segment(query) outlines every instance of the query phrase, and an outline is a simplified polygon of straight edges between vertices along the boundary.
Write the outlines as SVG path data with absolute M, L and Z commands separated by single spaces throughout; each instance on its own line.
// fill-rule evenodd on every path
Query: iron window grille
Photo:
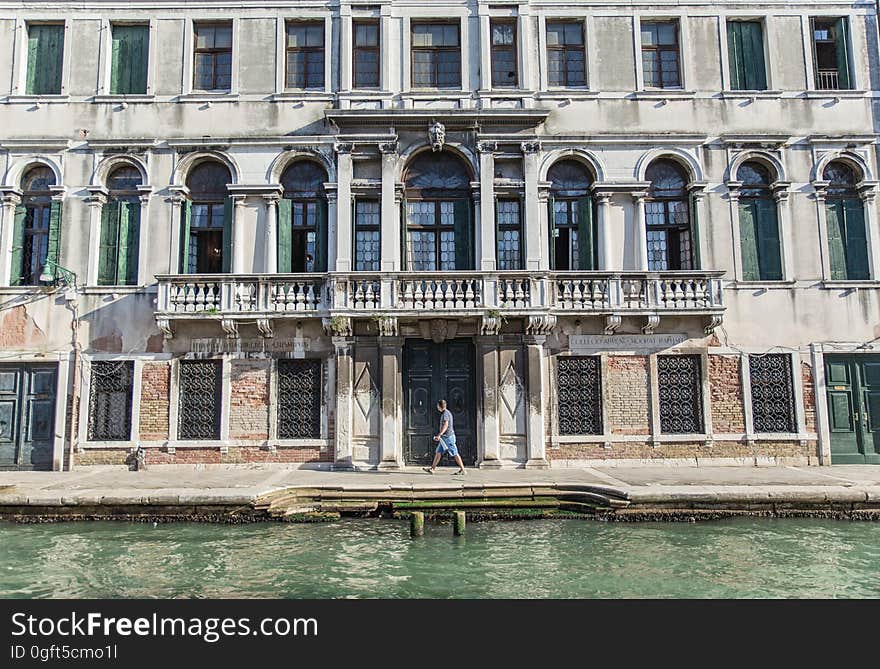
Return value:
M 703 434 L 704 428 L 701 364 L 699 355 L 668 355 L 657 357 L 659 406 L 660 412 L 661 434 Z
M 184 360 L 180 362 L 179 371 L 178 436 L 179 440 L 216 440 L 220 438 L 220 401 L 222 370 L 221 361 Z
M 286 87 L 301 89 L 320 89 L 324 88 L 325 63 L 324 26 L 323 22 L 291 22 L 287 23 L 286 72 Z
M 279 439 L 301 439 L 310 438 L 317 439 L 321 437 L 322 377 L 322 365 L 320 360 L 278 360 L 278 398 L 277 431 Z
M 644 83 L 645 87 L 662 88 L 673 88 L 681 86 L 679 55 L 678 25 L 676 21 L 667 21 L 663 22 L 641 22 L 641 46 Z
M 579 22 L 548 22 L 546 28 L 549 83 L 551 86 L 570 87 L 585 86 L 586 82 L 585 73 L 585 52 L 583 24 Z
M 380 84 L 380 43 L 379 38 L 380 30 L 378 21 L 357 21 L 353 23 L 354 40 L 353 67 L 355 88 L 378 88 Z
M 600 358 L 596 356 L 566 356 L 557 358 L 557 406 L 559 430 L 559 435 L 590 435 L 603 433 Z
M 195 90 L 216 91 L 227 91 L 231 89 L 232 58 L 232 27 L 230 23 L 201 23 L 195 25 L 194 74 L 193 86 Z
M 759 433 L 797 433 L 796 421 L 791 356 L 784 354 L 749 355 L 749 366 L 754 432 Z
M 133 377 L 134 361 L 113 361 L 91 363 L 88 426 L 88 440 L 93 441 L 126 441 L 130 439 L 131 427 Z

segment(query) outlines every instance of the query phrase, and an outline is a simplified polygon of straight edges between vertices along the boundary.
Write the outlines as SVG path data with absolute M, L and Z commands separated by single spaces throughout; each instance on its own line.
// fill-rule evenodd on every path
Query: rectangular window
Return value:
M 661 434 L 700 434 L 704 433 L 701 364 L 699 355 L 662 355 L 657 357 L 659 400 Z
M 380 203 L 375 200 L 363 200 L 357 199 L 355 206 L 355 271 L 363 271 L 376 272 L 380 271 L 381 247 L 381 224 Z
M 193 84 L 194 89 L 204 91 L 228 91 L 231 87 L 232 57 L 232 23 L 203 23 L 195 25 L 194 77 Z
M 30 24 L 28 28 L 28 47 L 27 62 L 26 95 L 41 95 L 62 94 L 62 75 L 64 36 L 65 28 L 63 24 Z
M 287 66 L 286 87 L 301 89 L 323 89 L 325 76 L 324 27 L 323 22 L 288 22 L 287 27 Z
M 114 95 L 147 94 L 148 51 L 149 45 L 149 25 L 119 25 L 113 24 L 111 28 L 112 34 L 111 59 L 111 75 L 109 93 Z
M 795 411 L 791 356 L 787 354 L 749 355 L 749 366 L 754 432 L 759 433 L 797 433 Z
M 412 77 L 412 86 L 418 88 L 459 88 L 461 84 L 461 57 L 459 25 L 448 23 L 413 23 L 411 39 Z
M 522 228 L 521 203 L 519 199 L 499 199 L 496 203 L 497 243 L 497 270 L 523 270 L 522 253 Z
M 353 54 L 354 62 L 354 86 L 359 89 L 366 88 L 380 88 L 380 44 L 379 40 L 380 30 L 378 21 L 357 21 L 353 23 L 354 43 L 354 50 Z
M 317 439 L 321 437 L 322 377 L 322 369 L 321 360 L 278 360 L 278 402 L 277 431 L 279 439 L 299 439 L 308 438 Z
M 730 80 L 730 90 L 766 90 L 767 86 L 762 23 L 758 21 L 727 21 Z
M 603 434 L 601 388 L 601 373 L 600 358 L 596 356 L 559 356 L 557 360 L 557 405 L 559 429 L 559 435 Z
M 93 441 L 126 441 L 130 439 L 131 429 L 133 374 L 134 361 L 114 361 L 112 362 L 93 362 L 91 366 L 88 427 L 88 440 Z
M 586 86 L 585 71 L 585 54 L 583 24 L 579 22 L 547 22 L 547 47 L 549 86 L 566 87 Z
M 815 84 L 817 89 L 824 90 L 851 89 L 851 79 L 850 75 L 847 20 L 843 18 L 812 18 Z
M 137 265 L 140 222 L 140 202 L 134 199 L 119 199 L 113 198 L 103 206 L 99 246 L 99 262 L 98 285 L 133 285 L 137 283 Z
M 518 86 L 517 65 L 517 33 L 515 21 L 499 21 L 491 21 L 491 32 L 492 42 L 491 51 L 492 87 L 514 87 Z
M 182 360 L 179 367 L 178 436 L 179 440 L 216 440 L 220 438 L 220 423 L 222 362 L 213 360 Z
M 672 88 L 681 86 L 680 75 L 678 32 L 678 25 L 676 21 L 664 21 L 660 22 L 641 22 L 641 44 L 644 86 L 655 88 Z

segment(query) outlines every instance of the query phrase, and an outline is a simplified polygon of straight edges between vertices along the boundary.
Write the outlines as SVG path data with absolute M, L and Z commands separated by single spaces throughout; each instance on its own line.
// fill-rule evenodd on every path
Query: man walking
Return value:
M 453 457 L 460 469 L 453 475 L 465 475 L 465 469 L 462 461 L 457 449 L 453 423 L 453 417 L 451 413 L 447 408 L 447 403 L 445 399 L 442 399 L 437 402 L 437 409 L 440 414 L 440 424 L 438 434 L 434 437 L 434 441 L 438 443 L 435 453 L 432 466 L 423 468 L 428 474 L 433 474 L 442 454 L 447 451 Z

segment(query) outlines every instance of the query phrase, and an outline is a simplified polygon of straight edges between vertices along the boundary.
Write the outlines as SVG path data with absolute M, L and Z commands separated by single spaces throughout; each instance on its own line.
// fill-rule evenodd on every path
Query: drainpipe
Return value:
M 68 287 L 65 299 L 68 307 L 71 311 L 71 330 L 73 357 L 73 383 L 70 407 L 71 411 L 68 438 L 68 471 L 72 471 L 74 467 L 74 460 L 76 440 L 77 424 L 79 412 L 80 376 L 80 367 L 81 349 L 79 337 L 78 300 L 75 287 Z

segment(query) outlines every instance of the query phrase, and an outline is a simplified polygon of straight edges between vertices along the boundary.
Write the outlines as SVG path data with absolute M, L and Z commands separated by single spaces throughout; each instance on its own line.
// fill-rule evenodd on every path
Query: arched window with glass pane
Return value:
M 311 160 L 297 160 L 287 167 L 281 177 L 284 195 L 279 204 L 278 265 L 279 272 L 327 272 L 327 201 L 324 189 L 327 175 L 322 166 Z
M 823 172 L 823 179 L 828 182 L 825 201 L 827 236 L 828 242 L 831 280 L 866 280 L 870 278 L 868 255 L 868 247 L 865 223 L 864 206 L 857 190 L 857 177 L 852 168 L 844 162 L 836 161 L 828 164 Z
M 42 277 L 55 276 L 55 266 L 58 262 L 61 218 L 61 202 L 53 201 L 50 187 L 56 184 L 54 172 L 47 166 L 36 166 L 25 172 L 21 182 L 22 196 L 21 204 L 17 206 L 14 219 L 10 281 L 10 285 L 39 285 Z
M 98 266 L 98 285 L 133 285 L 137 283 L 137 275 L 141 211 L 138 187 L 143 185 L 141 173 L 135 166 L 123 165 L 113 170 L 107 179 L 108 199 L 102 210 Z
M 552 165 L 548 171 L 547 179 L 551 182 L 549 206 L 550 218 L 550 259 L 551 269 L 562 271 L 571 270 L 595 270 L 597 256 L 592 199 L 590 195 L 590 189 L 592 182 L 591 174 L 583 164 L 574 160 L 563 160 Z
M 738 208 L 741 250 L 742 278 L 746 281 L 777 281 L 782 279 L 782 267 L 777 205 L 770 188 L 771 178 L 769 170 L 759 162 L 744 162 L 737 170 L 736 179 L 741 183 Z
M 405 269 L 416 271 L 473 270 L 473 215 L 470 191 L 470 175 L 468 169 L 460 159 L 448 152 L 439 153 L 423 152 L 416 157 L 406 171 L 403 208 L 405 225 Z
M 231 184 L 231 173 L 225 165 L 216 161 L 204 161 L 193 168 L 187 177 L 186 184 L 189 190 L 189 199 L 185 202 L 181 230 L 181 270 L 185 273 L 221 273 L 230 271 L 232 254 L 231 243 L 232 208 L 226 185 Z
M 645 209 L 648 259 L 648 271 L 680 270 L 692 269 L 694 265 L 690 206 L 687 188 L 688 179 L 683 169 L 673 160 L 657 160 L 650 165 L 646 172 L 646 178 L 650 183 Z

